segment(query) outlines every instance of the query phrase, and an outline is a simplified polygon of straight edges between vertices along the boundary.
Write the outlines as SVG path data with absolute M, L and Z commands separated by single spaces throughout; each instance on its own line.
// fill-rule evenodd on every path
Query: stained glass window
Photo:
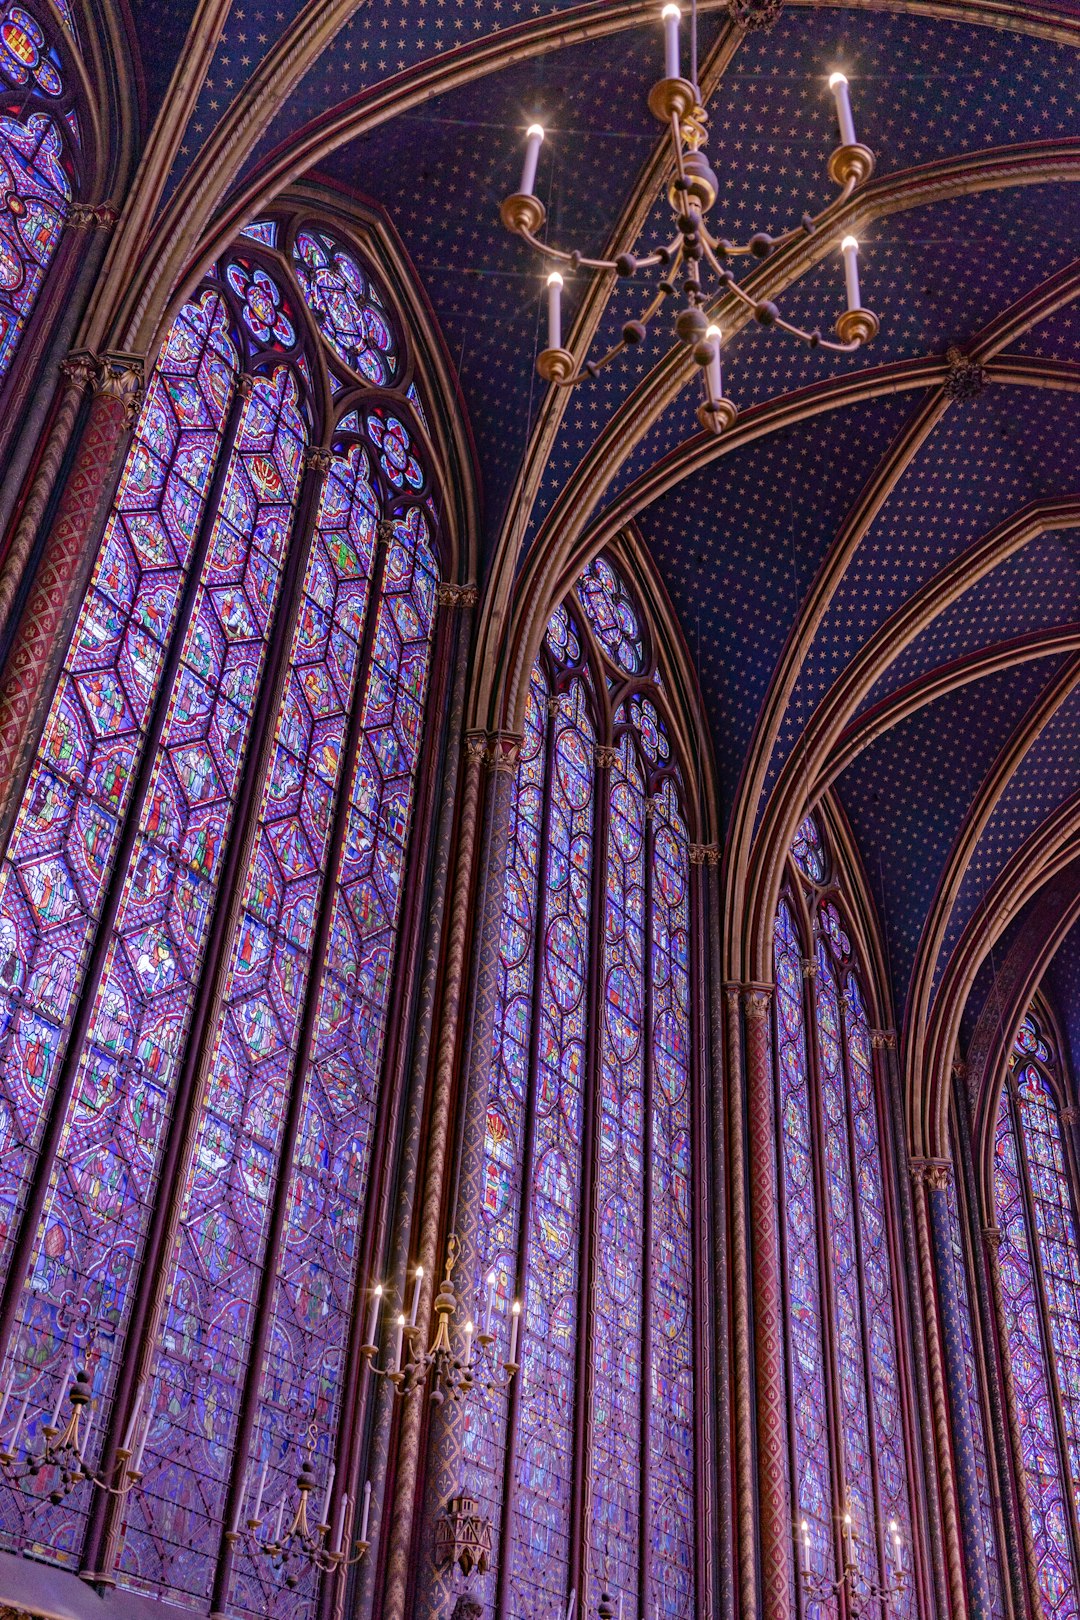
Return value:
M 0 119 L 0 380 L 8 372 L 22 333 L 42 287 L 76 189 L 80 154 L 78 128 L 68 71 L 47 23 L 24 5 L 9 4 L 0 11 L 0 87 L 9 87 L 19 93 Z
M 1073 1520 L 1080 1509 L 1080 1254 L 1073 1179 L 1059 1100 L 1061 1082 L 1051 1042 L 1039 1014 L 1032 1010 L 1021 1023 L 1001 1097 L 995 1134 L 994 1197 L 1000 1234 L 999 1263 L 1009 1331 L 1008 1347 L 1016 1391 L 1022 1450 L 1043 1609 L 1049 1620 L 1063 1620 L 1078 1613 L 1077 1579 L 1071 1553 Z
M 777 1089 L 780 1143 L 783 1245 L 788 1296 L 787 1356 L 791 1425 L 793 1515 L 800 1565 L 806 1560 L 818 1577 L 837 1579 L 844 1562 L 843 1521 L 849 1515 L 853 1560 L 862 1591 L 903 1580 L 891 1612 L 915 1615 L 909 1480 L 903 1426 L 896 1295 L 889 1241 L 889 1194 L 884 1168 L 869 1026 L 858 968 L 840 894 L 831 879 L 826 845 L 817 817 L 809 815 L 800 827 L 791 852 L 798 880 L 779 905 L 775 928 Z
M 696 1613 L 693 1154 L 695 1115 L 689 1015 L 690 869 L 682 779 L 645 651 L 641 614 L 614 563 L 602 556 L 552 616 L 532 679 L 512 811 L 501 932 L 498 997 L 482 1171 L 477 1289 L 483 1298 L 492 1280 L 494 1353 L 507 1353 L 511 1300 L 523 1299 L 523 1351 L 514 1409 L 498 1394 L 474 1404 L 464 1423 L 469 1488 L 497 1517 L 504 1490 L 513 1490 L 504 1560 L 508 1616 L 565 1613 L 577 1569 L 579 1608 L 592 1611 L 604 1584 L 629 1612 L 679 1618 Z M 606 739 L 587 657 L 590 638 L 603 662 L 614 707 Z M 582 1223 L 597 1236 L 582 1249 Z
M 121 1424 L 139 1449 L 142 1479 L 116 1528 L 120 1583 L 198 1607 L 221 1577 L 227 1496 L 261 1468 L 274 1503 L 294 1492 L 298 1454 L 310 1449 L 321 1489 L 329 1480 L 354 1367 L 346 1352 L 356 1305 L 357 1265 L 390 1035 L 432 661 L 438 560 L 427 471 L 409 430 L 410 406 L 352 388 L 328 423 L 309 378 L 338 359 L 267 232 L 254 229 L 180 312 L 160 352 L 0 875 L 0 1085 L 11 1136 L 0 1159 L 3 1258 L 40 1227 L 2 1369 L 12 1400 L 28 1402 L 21 1443 L 33 1448 L 76 1363 L 87 1368 L 93 1396 L 87 1458 L 96 1465 Z M 0 1529 L 9 1544 L 78 1566 L 94 1498 L 84 1481 L 56 1503 L 0 1486 Z M 264 1559 L 237 1548 L 224 1603 L 231 1613 L 304 1620 L 319 1597 L 315 1570 L 289 1590 Z M 135 1357 L 140 1375 L 134 1394 L 121 1381 Z

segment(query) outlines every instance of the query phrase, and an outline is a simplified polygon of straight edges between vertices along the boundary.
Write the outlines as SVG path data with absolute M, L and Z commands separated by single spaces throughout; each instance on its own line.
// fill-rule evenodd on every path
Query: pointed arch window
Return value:
M 6 377 L 55 255 L 69 210 L 80 190 L 83 160 L 74 68 L 69 55 L 73 40 L 57 28 L 44 6 L 10 2 L 0 10 L 0 382 Z
M 697 1612 L 694 1337 L 696 1252 L 693 1144 L 697 1128 L 690 1014 L 690 850 L 684 785 L 641 611 L 612 559 L 600 557 L 552 617 L 532 678 L 512 810 L 499 965 L 500 978 L 484 1152 L 477 1288 L 494 1278 L 496 1346 L 508 1338 L 511 1300 L 523 1300 L 522 1366 L 507 1402 L 497 1396 L 468 1416 L 465 1443 L 470 1485 L 500 1527 L 491 1598 L 500 1617 L 564 1612 L 572 1590 L 582 1612 L 591 1612 L 605 1586 L 627 1611 L 682 1619 Z
M 1078 1517 L 1080 1513 L 1080 1237 L 1077 1222 L 1075 1164 L 1064 1108 L 1065 1091 L 1057 1044 L 1046 1015 L 1036 1006 L 1022 1020 L 1009 1061 L 998 1110 L 994 1147 L 994 1201 L 1000 1235 L 999 1262 L 1009 1330 L 1008 1346 L 1019 1407 L 1021 1441 L 1043 1609 L 1054 1620 L 1078 1614 Z
M 887 1128 L 876 1088 L 864 989 L 824 833 L 816 816 L 808 816 L 794 838 L 791 867 L 775 923 L 777 1096 L 781 1201 L 781 1240 L 788 1303 L 786 1347 L 789 1387 L 794 1555 L 822 1579 L 837 1579 L 843 1567 L 847 1529 L 857 1573 L 867 1585 L 884 1586 L 897 1576 L 897 1535 L 905 1587 L 894 1608 L 905 1616 L 917 1613 L 912 1557 L 912 1516 L 905 1432 L 899 1303 L 890 1235 L 892 1192 L 885 1175 Z
M 437 506 L 415 415 L 412 347 L 374 273 L 340 232 L 284 214 L 228 252 L 176 317 L 160 353 L 0 874 L 0 1086 L 8 1131 L 3 1161 L 4 1383 L 27 1409 L 20 1443 L 34 1447 L 75 1361 L 88 1371 L 93 1398 L 89 1462 L 108 1460 L 125 1437 L 138 1447 L 143 1481 L 116 1523 L 120 1583 L 187 1603 L 262 1616 L 306 1616 L 318 1596 L 312 1570 L 287 1592 L 265 1559 L 231 1552 L 223 1533 L 259 1473 L 268 1501 L 294 1491 L 298 1455 L 309 1450 L 321 1490 L 337 1462 L 337 1493 L 348 1492 L 353 1426 L 342 1426 L 355 1370 L 356 1279 L 391 1037 L 431 682 L 440 563 Z M 54 1509 L 10 1487 L 0 1491 L 0 1524 L 9 1543 L 84 1569 L 108 1506 L 83 1482 Z M 380 328 L 360 326 L 381 357 L 377 395 L 357 344 L 343 341 L 341 289 L 294 275 L 306 232 L 333 251 L 334 275 L 379 299 Z

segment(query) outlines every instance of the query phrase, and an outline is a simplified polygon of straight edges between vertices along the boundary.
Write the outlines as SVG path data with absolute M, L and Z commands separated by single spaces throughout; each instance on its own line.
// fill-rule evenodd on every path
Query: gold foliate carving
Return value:
M 930 1190 L 937 1191 L 947 1190 L 952 1174 L 952 1164 L 950 1160 L 934 1159 L 914 1159 L 909 1163 L 913 1182 L 925 1184 Z
M 1002 1236 L 1000 1228 L 993 1226 L 982 1227 L 982 1237 L 986 1248 L 996 1255 L 999 1248 Z
M 478 602 L 478 590 L 475 584 L 460 584 L 449 581 L 441 581 L 436 588 L 436 601 L 439 606 L 447 609 L 464 608 L 473 608 Z
M 140 406 L 143 390 L 143 358 L 139 355 L 122 352 L 112 352 L 97 356 L 97 375 L 94 387 L 95 394 L 118 400 L 123 406 L 125 424 L 130 425 L 134 420 Z
M 744 1014 L 749 1021 L 755 1022 L 763 1020 L 768 1016 L 772 994 L 771 988 L 760 986 L 752 988 L 745 989 L 743 993 L 743 1002 Z
M 306 452 L 305 465 L 310 470 L 324 475 L 329 472 L 334 459 L 332 453 L 329 449 L 321 447 L 312 447 Z
M 394 519 L 385 517 L 377 520 L 376 527 L 376 544 L 386 546 L 390 544 L 394 536 Z
M 522 739 L 518 736 L 508 733 L 496 733 L 489 739 L 488 758 L 489 769 L 496 774 L 516 772 Z
M 76 202 L 69 208 L 65 223 L 68 228 L 81 231 L 102 230 L 111 230 L 115 225 L 119 216 L 117 209 L 109 202 L 98 203 Z
M 882 1050 L 895 1051 L 897 1043 L 895 1031 L 882 1029 L 875 1029 L 870 1031 L 871 1045 L 873 1050 Z
M 619 752 L 617 748 L 605 745 L 597 745 L 594 750 L 594 758 L 597 768 L 602 770 L 615 768 L 619 759 Z M 652 801 L 650 800 L 647 806 L 647 814 Z
M 714 844 L 702 844 L 692 843 L 689 848 L 690 865 L 716 867 L 720 859 L 720 849 Z
M 480 732 L 471 732 L 466 735 L 465 742 L 466 757 L 473 762 L 483 762 L 487 754 L 487 734 Z
M 89 350 L 78 350 L 70 352 L 60 363 L 59 370 L 69 381 L 81 389 L 87 387 L 97 375 L 97 359 Z

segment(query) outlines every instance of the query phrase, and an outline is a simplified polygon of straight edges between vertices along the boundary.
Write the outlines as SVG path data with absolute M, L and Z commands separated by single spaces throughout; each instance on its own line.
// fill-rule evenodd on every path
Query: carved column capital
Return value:
M 870 1034 L 872 1050 L 882 1050 L 895 1051 L 897 1044 L 896 1031 L 884 1029 L 871 1029 Z
M 376 525 L 376 545 L 389 546 L 394 536 L 394 519 L 385 517 L 377 520 Z
M 817 974 L 818 968 L 816 957 L 805 957 L 801 959 L 800 965 L 804 978 L 811 981 L 815 979 Z
M 436 599 L 438 606 L 448 609 L 476 607 L 478 599 L 478 590 L 475 584 L 460 584 L 450 581 L 441 581 L 436 587 Z
M 68 228 L 78 231 L 111 230 L 115 225 L 119 217 L 118 211 L 111 203 L 105 202 L 100 203 L 76 202 L 70 206 L 64 223 Z
M 494 774 L 510 774 L 516 771 L 522 743 L 522 736 L 507 732 L 499 732 L 491 735 L 488 740 L 488 768 Z
M 138 355 L 122 352 L 108 352 L 97 356 L 97 370 L 94 385 L 94 394 L 117 400 L 123 405 L 125 425 L 130 425 L 137 415 L 143 394 L 143 357 Z
M 611 770 L 617 765 L 619 758 L 619 752 L 616 747 L 604 745 L 597 745 L 594 749 L 594 761 L 599 770 Z
M 761 1022 L 768 1017 L 773 991 L 772 985 L 746 986 L 743 991 L 743 1004 L 744 1014 L 749 1022 Z
M 329 449 L 321 447 L 312 447 L 305 453 L 305 466 L 310 470 L 324 475 L 328 473 L 333 462 L 333 454 Z
M 996 1256 L 1002 1239 L 1002 1234 L 1000 1228 L 996 1226 L 984 1226 L 981 1233 L 985 1247 L 992 1255 Z
M 692 843 L 689 847 L 689 856 L 690 864 L 694 866 L 706 866 L 713 867 L 717 866 L 720 860 L 720 851 L 717 845 Z
M 486 757 L 488 744 L 487 734 L 483 732 L 468 732 L 465 738 L 465 750 L 467 759 L 471 762 L 482 763 Z
M 71 352 L 60 362 L 59 371 L 73 385 L 81 390 L 85 390 L 97 375 L 97 359 L 89 350 L 76 350 Z
M 1080 1121 L 1080 1109 L 1073 1105 L 1068 1105 L 1061 1108 L 1060 1112 L 1060 1116 L 1064 1124 L 1073 1125 Z
M 952 1174 L 952 1162 L 946 1159 L 923 1158 L 910 1160 L 910 1171 L 913 1182 L 925 1184 L 930 1191 L 947 1191 Z

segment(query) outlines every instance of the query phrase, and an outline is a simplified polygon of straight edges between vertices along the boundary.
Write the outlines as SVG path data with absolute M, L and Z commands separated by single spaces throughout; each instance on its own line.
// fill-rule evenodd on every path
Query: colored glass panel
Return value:
M 652 1252 L 650 1256 L 652 1303 L 648 1397 L 649 1589 L 644 1595 L 644 1612 L 668 1620 L 687 1620 L 696 1613 L 694 1574 L 694 1424 L 691 1059 L 689 992 L 689 840 L 674 783 L 668 778 L 657 795 L 649 892 L 650 950 L 650 1058 L 652 1066 Z M 657 754 L 667 741 L 655 711 L 643 719 L 655 731 Z M 646 699 L 641 709 L 653 709 Z
M 167 1291 L 170 1305 L 156 1362 L 153 1410 L 166 1406 L 145 1454 L 143 1498 L 132 1519 L 132 1556 L 139 1557 L 138 1523 L 151 1519 L 161 1539 L 181 1550 L 190 1589 L 199 1563 L 189 1549 L 213 1544 L 201 1517 L 219 1522 L 230 1452 L 214 1440 L 231 1431 L 247 1353 L 306 986 L 314 927 L 320 904 L 347 718 L 353 700 L 369 585 L 378 507 L 364 450 L 356 446 L 332 462 L 323 490 L 296 620 L 260 814 L 241 894 L 241 909 L 226 971 L 202 1109 Z M 221 1287 L 227 1275 L 229 1306 L 222 1311 Z M 172 1569 L 167 1584 L 180 1587 L 179 1571 Z M 206 1412 L 214 1411 L 213 1433 L 206 1432 Z
M 94 936 L 101 914 L 181 597 L 236 375 L 236 363 L 220 299 L 212 295 L 183 309 L 169 333 L 135 428 L 114 506 L 72 639 L 0 874 L 0 1039 L 7 1139 L 0 1160 L 3 1260 L 7 1263 Z M 111 1309 L 111 1284 L 101 1275 L 75 1320 L 67 1313 L 60 1342 L 45 1369 L 34 1353 L 34 1407 L 48 1402 L 51 1382 L 62 1374 L 72 1338 L 85 1340 L 90 1322 Z M 80 1126 L 92 1131 L 101 1109 L 115 1104 L 136 1058 L 118 1048 L 100 1078 L 97 1099 L 91 1094 Z M 68 1234 L 61 1226 L 48 1244 L 62 1295 Z M 36 1307 L 46 1316 L 60 1307 L 51 1283 Z
M 968 1411 L 975 1462 L 981 1533 L 988 1579 L 993 1620 L 1006 1620 L 1007 1612 L 1000 1560 L 982 1400 L 980 1394 L 980 1379 L 967 1266 L 955 1182 L 950 1175 L 947 1188 L 951 1245 L 956 1292 L 960 1314 Z
M 393 521 L 368 668 L 340 861 L 334 878 L 327 949 L 300 1112 L 261 1394 L 262 1419 L 256 1454 L 270 1459 L 270 1497 L 292 1485 L 297 1449 L 309 1438 L 324 1476 L 336 1447 L 358 1253 L 395 977 L 396 948 L 430 663 L 437 571 L 425 517 L 417 507 Z M 313 1604 L 318 1586 L 312 1575 L 291 1595 L 258 1564 L 244 1558 L 234 1586 L 233 1605 L 240 1613 L 296 1620 L 304 1595 Z
M 516 1486 L 510 1583 L 510 1613 L 518 1620 L 564 1605 L 568 1578 L 570 1499 L 574 1466 L 573 1421 L 579 1285 L 578 1243 L 585 1042 L 589 1020 L 586 996 L 593 825 L 594 732 L 585 684 L 577 679 L 559 697 L 550 720 L 552 759 L 547 849 L 544 853 L 544 926 L 536 1003 L 537 1050 L 530 1178 L 524 1221 L 524 1336 L 520 1377 Z
M 15 1361 L 34 1366 L 68 1340 L 72 1300 L 86 1299 L 96 1335 L 90 1355 L 98 1413 L 105 1413 L 124 1342 L 129 1305 L 129 1286 L 153 1212 L 157 1177 L 212 916 L 262 668 L 268 645 L 300 474 L 304 433 L 290 371 L 256 381 L 243 408 L 167 706 L 120 893 L 97 984 L 86 988 L 93 1004 L 42 1221 L 44 1231 L 15 1344 Z M 149 697 L 141 692 L 129 706 L 137 716 Z M 119 713 L 118 698 L 109 704 L 109 716 Z
M 638 612 L 623 582 L 604 557 L 599 556 L 592 561 L 580 577 L 577 588 L 582 607 L 592 630 L 611 661 L 627 673 L 640 673 L 644 662 L 644 641 Z
M 1056 1437 L 1037 1281 L 1025 1211 L 1020 1156 L 1007 1085 L 1002 1091 L 995 1136 L 994 1199 L 1000 1233 L 999 1261 L 1003 1296 L 1009 1328 L 1008 1347 L 1016 1394 L 1016 1404 L 1041 1599 L 1046 1620 L 1071 1620 L 1078 1612 L 1076 1585 L 1072 1571 L 1065 1485 Z
M 803 970 L 797 927 L 789 905 L 783 900 L 778 909 L 775 932 L 776 1007 L 780 1129 L 791 1351 L 790 1392 L 794 1421 L 795 1500 L 794 1515 L 800 1528 L 804 1521 L 809 1535 L 811 1568 L 831 1579 L 835 1573 L 831 1469 L 828 1443 L 823 1332 L 818 1246 L 819 1236 L 814 1164 L 814 1137 L 808 1081 Z
M 826 875 L 826 865 L 823 841 L 816 819 L 812 814 L 808 814 L 799 826 L 792 844 L 792 855 L 799 869 L 814 883 L 822 883 Z
M 304 295 L 330 348 L 348 366 L 370 383 L 381 387 L 393 379 L 398 366 L 395 338 L 381 296 L 356 257 L 334 238 L 324 232 L 303 228 L 297 235 L 293 250 L 293 265 Z
M 72 197 L 71 185 L 63 163 L 63 142 L 58 124 L 44 112 L 33 112 L 24 120 L 14 116 L 0 116 L 0 358 L 0 379 L 6 374 L 56 248 Z M 30 17 L 13 7 L 2 27 L 3 70 L 11 78 L 15 49 L 13 16 Z M 27 53 L 24 70 L 39 83 L 42 72 L 55 73 L 50 57 Z M 51 94 L 60 94 L 59 74 Z
M 634 1611 L 638 1601 L 638 1546 L 641 1476 L 641 1384 L 644 1107 L 645 839 L 645 776 L 631 734 L 623 733 L 611 775 L 603 925 L 602 1010 L 600 1021 L 600 1115 L 597 1190 L 598 1246 L 593 1295 L 595 1318 L 592 1424 L 592 1505 L 590 1530 L 594 1576 L 590 1605 L 599 1599 L 601 1571 Z

